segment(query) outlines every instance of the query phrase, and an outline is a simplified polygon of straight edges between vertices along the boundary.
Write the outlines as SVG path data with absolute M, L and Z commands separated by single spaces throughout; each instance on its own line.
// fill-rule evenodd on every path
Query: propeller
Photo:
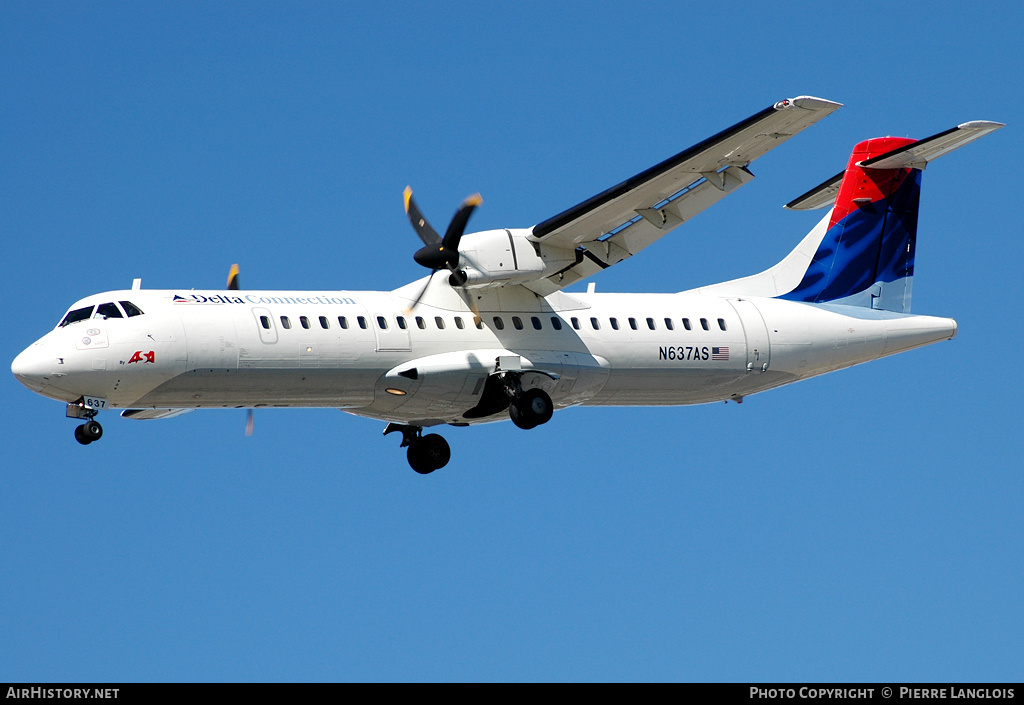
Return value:
M 237 263 L 231 266 L 228 277 L 226 286 L 227 290 L 239 290 L 239 267 Z M 245 436 L 252 436 L 254 427 L 254 410 L 250 407 L 247 412 L 245 431 Z
M 434 274 L 443 269 L 450 270 L 449 283 L 460 288 L 468 299 L 478 321 L 479 315 L 464 287 L 466 276 L 459 268 L 459 245 L 469 219 L 473 212 L 482 202 L 482 197 L 477 193 L 465 199 L 460 205 L 450 222 L 443 239 L 434 229 L 422 214 L 413 197 L 411 187 L 407 186 L 404 192 L 405 211 L 414 229 L 425 245 L 414 254 L 414 260 L 421 265 L 432 270 L 424 286 L 406 312 L 411 312 L 422 298 L 429 286 Z
M 236 263 L 231 266 L 228 277 L 226 288 L 229 290 L 240 290 L 239 281 L 239 265 Z

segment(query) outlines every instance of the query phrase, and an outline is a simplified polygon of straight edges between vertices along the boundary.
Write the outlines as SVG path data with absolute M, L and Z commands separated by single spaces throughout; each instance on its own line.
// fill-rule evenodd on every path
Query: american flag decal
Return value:
M 711 360 L 729 360 L 729 347 L 712 347 L 712 351 Z

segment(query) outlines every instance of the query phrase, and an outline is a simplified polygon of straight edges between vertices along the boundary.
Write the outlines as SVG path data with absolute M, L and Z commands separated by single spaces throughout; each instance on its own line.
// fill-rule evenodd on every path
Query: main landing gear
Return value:
M 76 440 L 83 445 L 87 445 L 102 438 L 103 431 L 102 426 L 94 419 L 98 412 L 97 410 L 87 406 L 83 402 L 67 404 L 66 416 L 69 418 L 88 419 L 86 422 L 76 427 L 74 434 Z
M 418 426 L 388 423 L 384 431 L 384 435 L 394 432 L 402 432 L 402 442 L 400 446 L 408 448 L 407 459 L 413 470 L 420 474 L 428 474 L 445 466 L 449 462 L 451 455 L 449 444 L 443 437 L 437 434 L 422 435 L 423 428 Z M 512 400 L 507 403 L 511 420 L 521 429 L 531 429 L 550 420 L 553 413 L 553 404 L 549 395 L 540 389 L 521 390 L 516 379 L 514 385 L 510 381 L 508 389 L 518 387 L 518 396 L 512 396 L 513 392 L 509 391 Z
M 408 461 L 413 470 L 420 474 L 428 474 L 443 467 L 449 462 L 451 454 L 449 445 L 443 437 L 437 434 L 430 434 L 423 436 L 421 427 L 389 423 L 384 431 L 384 435 L 397 431 L 402 432 L 403 438 L 400 447 L 408 447 L 407 456 Z
M 528 430 L 549 421 L 553 414 L 553 404 L 549 395 L 541 389 L 532 389 L 524 391 L 520 391 L 519 395 L 514 397 L 509 405 L 509 415 L 514 424 L 521 429 Z

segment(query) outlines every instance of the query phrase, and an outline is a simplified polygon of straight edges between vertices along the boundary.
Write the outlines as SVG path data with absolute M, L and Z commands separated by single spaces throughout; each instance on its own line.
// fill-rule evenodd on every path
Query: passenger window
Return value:
M 598 318 L 594 317 L 591 317 L 590 320 L 593 330 L 600 330 L 600 324 Z
M 358 324 L 361 329 L 367 329 L 367 322 L 364 316 L 358 316 L 357 319 Z
M 665 318 L 664 320 L 666 328 L 671 331 L 672 330 L 674 330 L 674 326 L 673 321 L 669 318 Z
M 612 317 L 611 319 L 610 317 L 610 323 L 613 330 L 619 330 L 619 326 L 618 322 L 616 318 Z
M 443 330 L 445 328 L 445 324 L 443 318 L 439 316 L 435 317 L 435 323 L 437 327 L 439 330 Z
M 541 330 L 542 328 L 541 320 L 538 317 L 534 316 L 530 319 L 535 330 Z
M 101 317 L 105 319 L 110 318 L 123 318 L 123 316 L 115 304 L 111 303 L 105 303 L 98 306 L 96 310 L 96 316 Z
M 346 317 L 342 316 L 338 317 L 339 324 L 342 329 L 348 329 L 349 325 Z
M 291 329 L 291 324 L 289 318 L 286 316 L 281 316 L 280 318 L 283 329 Z
M 726 331 L 727 329 L 726 323 L 724 319 L 719 317 L 718 322 L 719 326 L 722 331 Z
M 128 317 L 143 315 L 143 312 L 136 306 L 130 302 L 126 301 L 121 301 L 120 303 L 125 312 Z
M 405 330 L 407 329 L 407 324 L 406 319 L 402 316 L 397 316 L 396 321 L 400 329 Z
M 504 326 L 503 322 L 501 318 L 496 315 L 493 319 L 494 325 L 497 330 L 503 330 Z
M 557 331 L 562 330 L 562 323 L 560 318 L 556 316 L 552 316 L 551 321 L 552 327 Z
M 636 319 L 632 317 L 631 316 L 628 320 L 629 325 L 632 330 L 638 330 L 638 325 Z
M 576 330 L 580 330 L 580 324 L 578 318 L 574 317 L 571 318 L 571 323 L 572 327 Z
M 683 325 L 685 330 L 689 331 L 692 330 L 691 322 L 688 318 L 684 318 L 682 319 Z
M 465 325 L 463 319 L 457 316 L 454 318 L 456 326 L 460 330 L 465 328 Z
M 523 323 L 520 317 L 516 316 L 512 316 L 512 321 L 515 329 L 519 330 L 523 330 Z
M 263 328 L 269 330 L 271 326 L 270 320 L 268 316 L 260 316 L 260 321 Z
M 382 316 L 377 316 L 376 319 L 378 326 L 381 330 L 387 330 L 387 323 L 386 319 Z
M 427 322 L 423 320 L 423 316 L 416 316 L 416 327 L 422 330 L 427 330 Z
M 703 330 L 708 331 L 709 327 L 708 322 L 706 318 L 701 318 L 700 320 Z
M 300 316 L 300 321 L 302 328 L 307 329 L 311 328 L 310 327 L 310 322 L 307 316 Z
M 480 330 L 484 328 L 482 319 L 478 316 L 474 316 L 474 323 L 476 328 Z
M 650 317 L 649 317 L 645 319 L 650 330 L 654 330 L 656 329 L 656 325 L 654 319 Z
M 329 329 L 329 322 L 327 317 L 325 316 L 320 316 L 319 319 L 320 324 L 323 329 Z

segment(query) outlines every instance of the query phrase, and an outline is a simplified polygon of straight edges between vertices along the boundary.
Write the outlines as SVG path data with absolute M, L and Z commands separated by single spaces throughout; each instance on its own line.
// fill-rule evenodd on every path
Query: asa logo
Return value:
M 128 364 L 135 363 L 155 363 L 155 351 L 144 352 L 142 351 L 136 351 L 128 361 Z

